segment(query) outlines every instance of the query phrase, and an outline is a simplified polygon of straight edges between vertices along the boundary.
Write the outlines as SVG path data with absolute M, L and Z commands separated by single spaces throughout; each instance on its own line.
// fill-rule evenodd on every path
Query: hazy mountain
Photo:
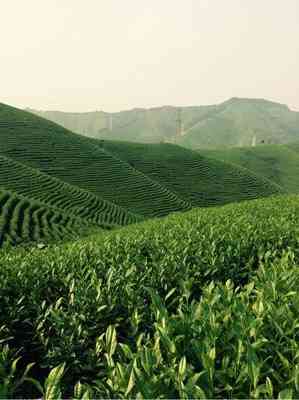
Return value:
M 260 99 L 242 99 L 234 98 L 214 108 L 210 115 L 206 116 L 189 128 L 184 136 L 179 139 L 179 143 L 187 147 L 243 146 L 247 146 L 261 143 L 272 144 L 283 144 L 299 140 L 299 113 L 291 110 L 285 105 Z
M 100 111 L 81 113 L 71 113 L 56 111 L 38 111 L 29 109 L 29 111 L 55 122 L 73 131 L 90 137 L 115 140 L 123 140 L 147 143 L 151 143 L 163 141 L 174 142 L 190 148 L 228 146 L 246 146 L 263 142 L 268 144 L 293 142 L 299 139 L 299 112 L 292 111 L 285 105 L 261 99 L 247 99 L 233 98 L 219 105 L 205 106 L 183 107 L 179 108 L 171 106 L 166 106 L 148 109 L 135 108 L 131 110 L 114 113 L 107 113 Z

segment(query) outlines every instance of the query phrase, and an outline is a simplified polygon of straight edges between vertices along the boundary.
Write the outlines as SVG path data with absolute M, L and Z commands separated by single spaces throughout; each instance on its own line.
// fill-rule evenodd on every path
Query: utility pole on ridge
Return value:
M 183 135 L 183 131 L 182 116 L 182 110 L 179 106 L 179 108 L 177 108 L 176 126 L 176 139 L 177 139 Z

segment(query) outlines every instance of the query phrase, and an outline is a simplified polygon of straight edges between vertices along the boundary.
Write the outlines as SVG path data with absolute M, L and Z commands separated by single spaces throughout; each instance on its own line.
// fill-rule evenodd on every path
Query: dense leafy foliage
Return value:
M 0 179 L 0 187 L 7 189 L 28 197 L 35 201 L 41 202 L 57 210 L 57 212 L 70 214 L 92 225 L 109 228 L 114 226 L 125 225 L 142 220 L 142 218 L 135 215 L 102 199 L 90 192 L 64 182 L 23 164 L 3 156 L 0 156 L 0 166 L 1 170 Z
M 23 244 L 29 244 L 35 242 L 39 242 L 39 246 L 43 246 L 43 242 L 64 241 L 81 237 L 91 232 L 96 227 L 88 226 L 84 220 L 37 201 L 33 201 L 29 198 L 24 197 L 11 192 L 0 190 L 0 247 L 5 246 Z
M 214 159 L 170 144 L 144 145 L 105 141 L 81 137 L 50 122 L 8 106 L 0 105 L 0 246 L 6 247 L 0 251 L 0 397 L 86 398 L 175 398 L 247 398 L 272 397 L 287 398 L 299 396 L 298 288 L 299 197 L 275 197 L 216 208 L 189 210 L 193 207 L 219 205 L 231 202 L 297 191 L 296 178 L 285 157 L 272 174 L 265 151 L 256 152 L 258 164 L 247 163 L 247 154 L 236 151 L 232 160 L 216 153 Z M 128 224 L 132 225 L 109 232 L 100 230 Z M 159 217 L 172 214 L 167 217 L 133 224 L 149 217 Z M 29 244 L 13 251 L 9 245 Z M 64 244 L 50 244 L 60 239 Z
M 299 197 L 275 197 L 216 208 L 194 210 L 184 214 L 175 214 L 160 220 L 153 220 L 72 243 L 43 250 L 34 249 L 2 252 L 0 258 L 0 345 L 2 350 L 0 361 L 0 389 L 3 397 L 33 397 L 42 392 L 44 398 L 72 397 L 77 398 L 125 398 L 129 397 L 148 398 L 212 398 L 263 398 L 268 397 L 291 398 L 299 395 L 298 287 Z

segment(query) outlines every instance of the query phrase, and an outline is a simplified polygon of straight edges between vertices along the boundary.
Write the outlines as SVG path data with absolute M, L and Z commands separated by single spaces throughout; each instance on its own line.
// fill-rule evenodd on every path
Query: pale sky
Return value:
M 105 110 L 110 112 L 135 107 L 147 107 L 165 105 L 198 105 L 218 103 L 232 97 L 260 97 L 288 104 L 291 108 L 299 110 L 299 0 L 0 0 L 0 101 L 19 107 L 73 111 Z

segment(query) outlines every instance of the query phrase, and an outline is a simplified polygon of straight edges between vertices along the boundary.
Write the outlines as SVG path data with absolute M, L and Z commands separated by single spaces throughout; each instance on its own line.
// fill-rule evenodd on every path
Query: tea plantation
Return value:
M 195 207 L 205 207 L 285 193 L 285 189 L 273 179 L 265 178 L 260 174 L 230 163 L 217 160 L 171 144 L 146 145 L 123 142 L 102 141 L 77 135 L 51 122 L 24 111 L 0 103 L 0 189 L 11 192 L 18 196 L 25 196 L 30 203 L 37 202 L 59 214 L 65 213 L 75 220 L 79 220 L 91 231 L 97 229 L 109 229 L 138 222 L 154 217 L 162 217 L 174 212 L 187 211 Z M 29 234 L 27 227 L 18 239 L 6 241 L 15 245 L 40 240 L 40 236 Z M 20 228 L 29 218 L 29 208 L 25 208 L 23 212 L 14 215 L 20 219 L 17 223 Z M 8 235 L 16 236 L 10 230 L 11 224 L 7 224 L 2 229 Z M 45 229 L 44 242 L 53 235 Z
M 298 145 L 196 152 L 171 144 L 142 144 L 93 139 L 75 134 L 51 122 L 0 103 L 0 398 L 75 399 L 108 398 L 299 398 L 299 224 Z
M 275 183 L 283 190 L 290 193 L 299 193 L 299 182 L 298 178 L 299 174 L 299 149 L 297 143 L 286 145 L 259 145 L 255 147 L 249 147 L 229 149 L 219 150 L 199 150 L 198 152 L 203 155 L 216 159 L 227 162 L 234 165 L 242 166 L 252 173 L 254 173 L 259 176 L 262 176 Z
M 45 204 L 15 194 L 11 192 L 0 190 L 0 247 L 3 246 L 15 245 L 36 242 L 64 240 L 68 240 L 78 238 L 83 235 L 89 233 L 90 228 L 83 220 L 54 208 L 50 207 Z
M 277 193 L 283 193 L 283 189 L 273 181 L 266 179 L 260 174 L 258 175 L 239 166 L 224 162 L 214 159 L 205 157 L 197 153 L 172 144 L 157 144 L 147 145 L 123 142 L 101 141 L 93 140 L 93 142 L 99 146 L 100 142 L 103 149 L 110 152 L 128 163 L 136 169 L 149 176 L 182 198 L 187 199 L 190 204 L 194 207 L 203 207 L 225 204 L 234 201 L 238 201 L 266 196 Z
M 70 132 L 55 124 L 26 112 L 4 105 L 0 105 L 0 154 L 53 177 L 91 193 L 102 199 L 124 208 L 134 214 L 143 215 L 147 217 L 167 215 L 169 212 L 189 209 L 190 205 L 183 199 L 179 198 L 161 185 L 112 155 L 91 144 L 88 139 Z
M 0 257 L 0 397 L 81 398 L 299 398 L 299 298 L 298 294 L 299 274 L 299 198 L 295 196 L 278 196 L 219 207 L 174 214 L 163 219 L 155 219 L 110 232 L 103 232 L 85 239 L 42 250 L 38 249 L 2 251 Z
M 57 209 L 61 212 L 66 212 L 82 219 L 92 224 L 109 228 L 115 226 L 124 225 L 142 220 L 143 219 L 111 203 L 100 198 L 92 193 L 75 186 L 66 183 L 58 179 L 6 157 L 0 155 L 0 166 L 1 170 L 0 179 L 0 187 L 14 191 L 20 194 L 45 203 Z
M 73 133 L 51 122 L 24 111 L 0 103 L 0 155 L 23 165 L 43 174 L 43 179 L 49 181 L 48 188 L 56 186 L 51 178 L 56 178 L 56 184 L 61 186 L 59 198 L 64 202 L 71 203 L 70 197 L 74 192 L 75 204 L 69 205 L 73 209 L 79 206 L 76 197 L 82 198 L 89 197 L 90 205 L 86 205 L 86 210 L 91 210 L 90 219 L 105 223 L 118 225 L 131 222 L 141 217 L 147 218 L 165 216 L 171 212 L 188 210 L 195 206 L 221 205 L 230 202 L 266 196 L 284 192 L 280 186 L 243 168 L 202 156 L 195 152 L 171 144 L 143 145 L 94 140 Z M 11 181 L 12 172 L 10 170 L 10 179 L 0 182 L 0 187 Z M 61 191 L 69 192 L 67 199 L 62 199 L 63 195 Z M 19 180 L 19 175 L 15 174 L 14 181 Z M 71 186 L 62 186 L 62 182 Z M 127 211 L 129 215 L 123 215 Z

